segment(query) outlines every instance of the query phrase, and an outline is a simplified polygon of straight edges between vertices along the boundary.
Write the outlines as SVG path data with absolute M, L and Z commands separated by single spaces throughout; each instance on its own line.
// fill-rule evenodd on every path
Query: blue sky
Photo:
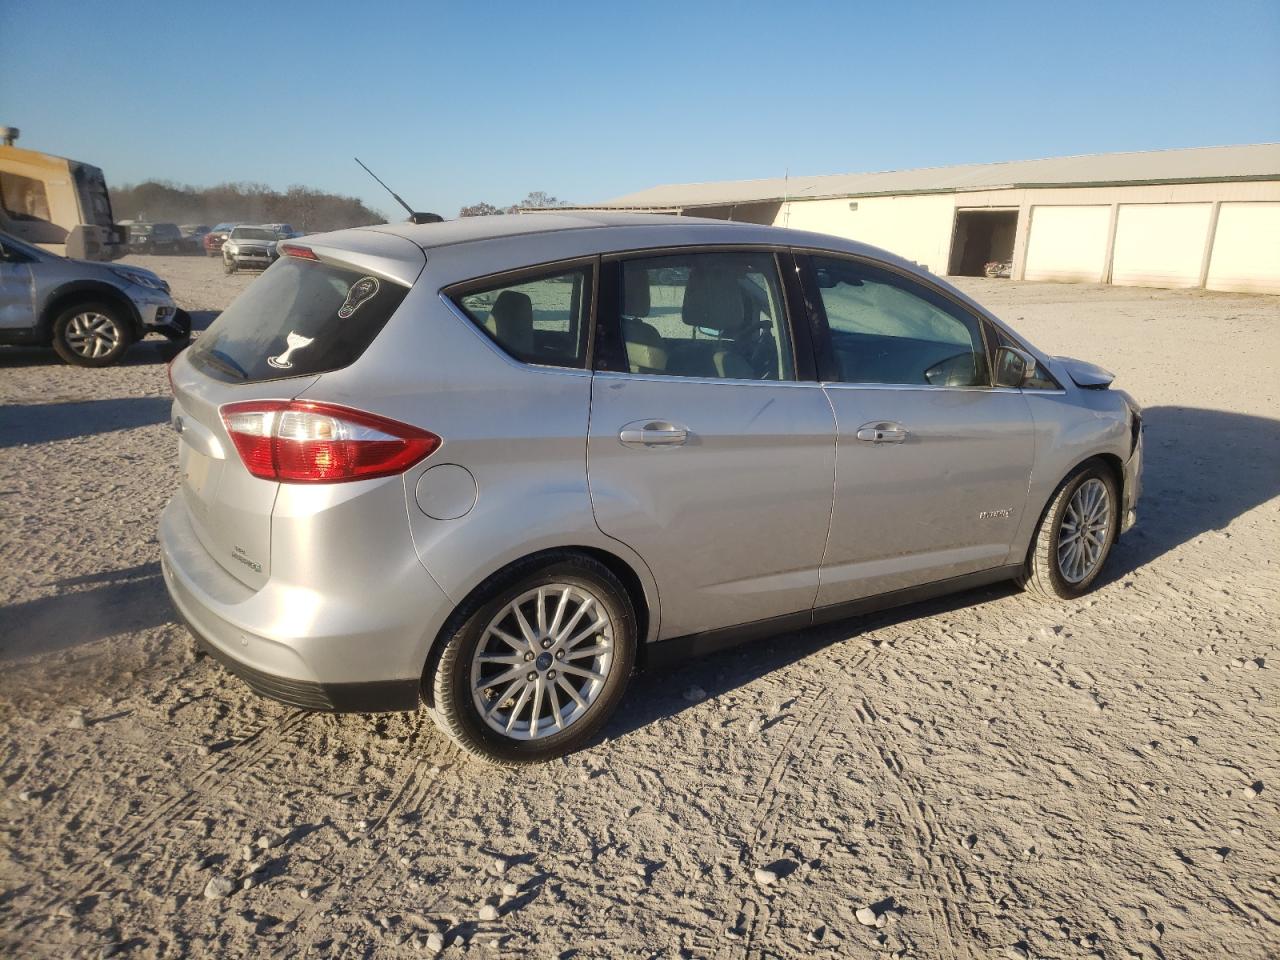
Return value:
M 97 163 L 114 185 L 153 178 L 200 184 L 251 180 L 282 188 L 295 183 L 359 196 L 390 215 L 395 206 L 350 158 L 358 155 L 415 206 L 453 216 L 464 202 L 510 203 L 537 189 L 577 202 L 599 200 L 660 183 L 891 169 L 1072 154 L 1280 140 L 1280 2 L 940 3 L 489 3 L 163 3 L 0 0 L 0 123 L 22 128 L 22 145 Z

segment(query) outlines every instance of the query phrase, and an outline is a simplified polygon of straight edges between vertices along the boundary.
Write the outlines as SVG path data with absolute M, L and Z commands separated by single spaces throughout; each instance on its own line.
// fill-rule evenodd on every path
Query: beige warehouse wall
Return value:
M 1230 202 L 1221 204 L 1206 282 L 1207 289 L 1223 291 L 1280 294 L 1280 202 Z
M 1212 211 L 1211 203 L 1165 203 L 1161 204 L 1123 204 L 1119 205 L 1111 273 L 1112 282 L 1118 285 L 1172 287 L 1196 287 L 1200 285 L 1200 275 Z
M 954 219 L 955 198 L 952 194 L 934 195 L 800 201 L 793 200 L 783 204 L 774 221 L 775 225 L 829 234 L 878 246 L 939 274 L 946 272 Z M 850 202 L 856 202 L 857 210 L 850 210 Z

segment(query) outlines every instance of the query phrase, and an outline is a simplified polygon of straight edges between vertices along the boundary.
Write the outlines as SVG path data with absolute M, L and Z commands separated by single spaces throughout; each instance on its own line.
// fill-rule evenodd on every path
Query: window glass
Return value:
M 813 258 L 818 284 L 831 331 L 832 344 L 842 382 L 956 387 L 989 385 L 986 354 L 978 320 L 948 303 L 944 298 L 898 274 L 860 263 L 819 257 Z
M 749 380 L 794 380 L 795 376 L 780 284 L 772 252 L 734 252 L 730 253 L 693 253 L 625 261 L 622 265 L 621 318 L 627 365 L 632 373 Z
M 591 268 L 581 267 L 544 276 L 472 291 L 454 298 L 457 305 L 509 355 L 523 362 L 579 368 L 586 366 L 586 312 L 589 308 Z
M 0 204 L 11 218 L 15 220 L 50 222 L 50 212 L 44 183 L 38 180 L 10 173 L 0 173 Z
M 353 269 L 286 257 L 272 265 L 223 311 L 188 351 L 191 361 L 216 378 L 236 382 L 251 382 L 316 374 L 342 368 L 354 362 L 371 344 L 407 295 L 408 287 Z

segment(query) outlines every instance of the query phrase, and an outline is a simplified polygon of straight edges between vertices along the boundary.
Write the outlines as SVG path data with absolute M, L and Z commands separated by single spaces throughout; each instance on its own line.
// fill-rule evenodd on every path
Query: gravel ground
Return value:
M 1120 542 L 1100 589 L 1080 602 L 1045 605 L 1002 587 L 748 646 L 637 681 L 602 743 L 565 760 L 513 773 L 468 762 L 421 715 L 313 716 L 261 699 L 192 649 L 168 604 L 158 571 L 155 520 L 176 483 L 164 364 L 172 350 L 153 337 L 112 370 L 78 371 L 34 350 L 0 349 L 0 777 L 0 951 L 23 957 L 256 957 L 486 955 L 556 957 L 1273 957 L 1280 953 L 1280 653 L 1280 386 L 1280 304 L 1274 298 L 975 280 L 963 284 L 1045 349 L 1102 362 L 1148 409 L 1146 488 L 1139 527 Z M 168 278 L 201 327 L 253 278 L 224 276 L 213 259 L 137 258 Z

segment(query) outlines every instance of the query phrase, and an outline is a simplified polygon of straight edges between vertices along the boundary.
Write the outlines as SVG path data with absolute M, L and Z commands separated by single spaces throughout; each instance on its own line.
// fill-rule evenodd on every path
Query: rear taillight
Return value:
M 280 251 L 285 255 L 296 258 L 318 261 L 319 257 L 311 248 L 294 244 L 280 244 Z
M 318 402 L 268 400 L 226 404 L 220 412 L 227 430 L 246 468 L 254 477 L 286 483 L 332 483 L 384 477 L 402 472 L 434 452 L 442 442 L 437 435 L 399 422 L 354 409 Z

